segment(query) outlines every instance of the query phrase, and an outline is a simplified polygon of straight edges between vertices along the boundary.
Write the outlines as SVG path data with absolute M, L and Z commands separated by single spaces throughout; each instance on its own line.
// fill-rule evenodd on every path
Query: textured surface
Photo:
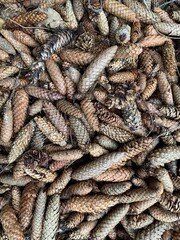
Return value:
M 123 121 L 121 117 L 112 112 L 111 112 L 101 104 L 98 102 L 97 102 L 94 104 L 96 109 L 96 113 L 98 117 L 101 121 L 111 125 L 117 127 L 120 125 L 123 125 Z
M 97 116 L 95 107 L 94 107 L 93 103 L 90 99 L 86 98 L 82 101 L 81 102 L 81 107 L 89 123 L 93 129 L 95 131 L 99 131 L 99 121 Z
M 62 230 L 67 229 L 67 230 L 72 229 L 76 227 L 82 222 L 84 218 L 84 214 L 76 212 L 72 213 L 71 213 L 61 227 L 60 225 L 60 227 Z
M 35 12 L 31 11 L 27 13 L 22 13 L 18 15 L 13 17 L 13 18 L 10 19 L 12 20 L 7 20 L 6 23 L 5 22 L 7 28 L 10 28 L 17 27 L 16 23 L 17 23 L 23 26 L 26 26 L 41 22 L 42 21 L 43 21 L 47 18 L 47 14 L 40 12 Z M 14 22 L 10 21 L 13 20 Z
M 103 6 L 104 9 L 108 12 L 116 16 L 124 19 L 125 20 L 134 22 L 136 19 L 137 21 L 135 12 L 130 9 L 123 4 L 120 3 L 114 0 L 105 0 Z
M 109 29 L 108 20 L 104 11 L 100 11 L 97 17 L 97 24 L 99 29 L 101 33 L 101 34 L 105 36 L 109 34 Z
M 105 238 L 108 234 L 121 220 L 126 214 L 129 208 L 129 205 L 127 204 L 123 204 L 125 205 L 120 205 L 115 208 L 112 210 L 100 221 L 92 232 L 92 239 L 100 240 L 101 239 Z
M 25 89 L 27 93 L 31 96 L 45 100 L 50 100 L 50 101 L 62 99 L 63 97 L 58 92 L 44 89 L 44 88 L 37 87 L 32 85 L 30 85 L 25 88 Z
M 23 231 L 22 233 L 21 227 L 16 216 L 14 211 L 12 207 L 8 205 L 7 205 L 2 209 L 1 214 L 1 222 L 6 235 L 7 235 L 8 239 L 12 239 L 23 240 L 24 238 Z
M 180 36 L 180 28 L 179 24 L 174 23 L 170 23 L 160 22 L 159 23 L 155 23 L 155 27 L 156 27 L 158 31 L 166 35 L 175 36 Z
M 83 181 L 72 184 L 62 191 L 61 196 L 62 200 L 63 199 L 69 198 L 74 195 L 78 195 L 81 196 L 86 195 L 92 191 L 93 189 L 93 185 L 95 184 L 91 179 L 89 180 Z
M 15 30 L 13 33 L 15 38 L 17 38 L 15 39 L 26 45 L 32 47 L 36 47 L 40 45 L 29 35 L 23 32 L 24 31 Z
M 70 125 L 72 129 L 73 130 L 78 143 L 78 146 L 83 149 L 89 144 L 90 138 L 89 134 L 85 126 L 82 122 L 82 121 L 77 118 L 73 117 L 69 117 Z
M 173 105 L 173 97 L 171 88 L 169 83 L 167 79 L 165 74 L 163 72 L 159 72 L 157 76 L 158 83 L 158 87 L 160 92 L 161 98 L 164 103 L 168 105 Z
M 13 116 L 12 105 L 12 101 L 9 99 L 5 104 L 3 110 L 3 115 L 2 119 L 1 128 L 0 138 L 2 142 L 8 143 L 11 139 L 13 132 L 13 119 L 14 121 Z
M 133 0 L 123 0 L 123 3 L 136 13 L 137 18 L 144 22 L 148 23 L 152 23 L 160 21 L 160 18 L 154 13 L 149 9 L 147 9 L 145 5 L 138 2 L 139 1 Z
M 8 162 L 11 163 L 15 161 L 18 157 L 22 155 L 25 150 L 28 146 L 32 137 L 34 130 L 34 125 L 36 125 L 32 122 L 31 122 L 21 129 L 21 130 L 14 141 L 8 156 Z
M 134 230 L 136 229 L 140 229 L 145 227 L 151 224 L 153 221 L 154 220 L 153 217 L 145 213 L 141 213 L 141 214 L 133 216 L 128 216 L 124 217 L 122 221 L 124 223 L 122 224 L 128 225 L 129 228 Z
M 28 176 L 24 177 L 20 179 L 15 179 L 12 174 L 2 174 L 0 177 L 0 179 L 1 183 L 2 183 L 14 186 L 14 185 L 17 186 L 24 186 L 31 181 L 31 178 Z
M 123 83 L 127 81 L 134 81 L 136 78 L 136 74 L 131 71 L 125 71 L 123 72 L 119 72 L 110 76 L 109 79 L 109 81 L 116 83 Z
M 18 68 L 14 66 L 1 66 L 0 69 L 0 80 L 1 80 L 8 77 L 13 75 L 18 72 Z
M 20 209 L 20 203 L 21 195 L 21 191 L 19 187 L 15 186 L 13 186 L 12 189 L 12 206 L 16 213 L 19 213 Z
M 178 69 L 180 65 L 179 22 L 180 18 L 179 1 L 147 0 L 8 0 L 0 0 L 0 162 L 0 240 L 117 240 L 179 240 L 180 196 L 180 168 L 179 163 L 180 123 L 180 88 L 178 80 Z M 10 209 L 3 220 L 4 208 L 13 206 L 13 215 Z
M 14 124 L 14 132 L 17 133 L 24 124 L 26 118 L 29 102 L 28 94 L 26 93 L 24 89 L 21 89 L 16 91 L 13 101 L 13 112 L 14 120 L 13 118 Z
M 71 103 L 70 102 L 65 100 L 60 100 L 62 101 L 58 101 L 57 104 L 57 108 L 62 111 L 62 112 L 67 114 L 71 116 L 73 116 L 77 118 L 81 118 L 82 117 L 82 113 L 81 113 L 80 109 L 79 109 Z
M 164 147 L 156 150 L 148 156 L 148 162 L 152 167 L 156 167 L 163 166 L 167 163 L 179 159 L 180 155 L 180 147 L 176 146 L 167 146 L 169 147 Z
M 39 53 L 38 59 L 41 60 L 45 61 L 46 60 L 56 51 L 60 48 L 66 45 L 72 40 L 73 36 L 72 32 L 68 30 L 60 30 L 58 33 L 54 34 L 48 39 L 47 43 L 44 44 L 41 49 Z
M 101 189 L 101 192 L 108 195 L 118 195 L 123 193 L 124 192 L 125 192 L 130 189 L 132 185 L 131 182 L 122 182 L 120 183 L 108 183 L 103 185 Z
M 22 227 L 23 231 L 25 231 L 29 225 L 31 221 L 33 213 L 33 209 L 35 202 L 36 197 L 38 192 L 38 187 L 33 183 L 28 183 L 25 187 L 22 193 L 21 201 L 20 204 L 20 208 L 19 217 L 20 223 Z
M 47 196 L 48 195 L 50 196 L 55 194 L 57 193 L 61 193 L 61 192 L 66 186 L 70 180 L 71 178 L 72 169 L 70 168 L 66 170 L 63 170 L 65 171 L 61 174 L 63 175 L 61 175 L 57 178 L 56 179 L 49 187 L 47 192 Z
M 179 220 L 179 218 L 178 214 L 172 213 L 170 211 L 164 210 L 164 209 L 157 206 L 153 206 L 149 208 L 149 212 L 151 215 L 152 216 L 157 220 L 163 222 L 173 222 Z
M 163 57 L 163 62 L 167 72 L 171 77 L 176 77 L 176 73 L 177 67 L 176 58 L 173 44 L 170 42 L 166 42 L 163 47 L 163 53 L 162 51 Z
M 100 133 L 101 133 L 111 138 L 112 139 L 121 143 L 124 143 L 129 141 L 133 139 L 134 137 L 131 133 L 118 127 L 116 127 L 106 124 L 101 123 L 100 126 Z
M 145 229 L 144 230 L 140 230 L 137 234 L 135 239 L 138 240 L 145 240 L 152 239 L 157 240 L 161 237 L 165 230 L 167 230 L 169 228 L 169 224 L 167 223 L 165 223 L 156 221 L 153 223 Z
M 41 239 L 44 240 L 55 240 L 56 238 L 57 231 L 58 227 L 59 218 L 60 210 L 60 196 L 56 194 L 53 196 L 52 196 L 48 204 L 43 223 L 43 227 Z
M 27 175 L 28 175 L 32 178 L 36 180 L 37 180 L 48 183 L 49 182 L 53 182 L 54 180 L 57 176 L 57 174 L 48 169 L 37 166 L 33 168 L 24 167 L 26 168 L 24 170 Z
M 39 117 L 35 117 L 35 119 L 34 119 L 38 127 L 43 133 L 46 137 L 54 143 L 59 145 L 62 146 L 66 145 L 66 142 L 64 137 L 62 133 L 57 130 L 45 117 L 43 118 Z
M 78 88 L 79 92 L 84 94 L 92 87 L 95 82 L 97 78 L 112 59 L 115 54 L 117 50 L 117 46 L 113 46 L 105 50 L 101 53 L 100 52 L 99 56 L 94 59 L 88 67 L 82 76 L 79 83 Z
M 65 49 L 60 51 L 60 55 L 61 59 L 67 62 L 80 65 L 86 65 L 88 64 L 94 59 L 95 55 L 87 52 L 79 51 L 81 50 L 75 50 L 77 49 L 73 50 L 69 49 L 70 50 Z
M 93 194 L 95 195 L 91 195 L 81 196 L 82 197 L 77 196 L 73 197 L 68 200 L 65 201 L 65 206 L 68 210 L 73 211 L 75 211 L 83 213 L 91 213 L 100 212 L 106 209 L 115 205 L 119 202 L 118 197 L 114 196 L 108 196 L 101 194 Z
M 46 193 L 42 188 L 39 193 L 37 197 L 37 199 L 35 207 L 34 214 L 32 222 L 32 228 L 31 239 L 34 240 L 40 240 L 41 238 L 42 227 L 45 210 L 46 202 L 47 198 Z
M 149 189 L 139 188 L 135 189 L 132 189 L 131 191 L 131 189 L 126 192 L 123 194 L 119 196 L 119 202 L 124 203 L 129 203 L 141 201 L 147 200 L 157 197 L 157 191 Z
M 60 69 L 57 64 L 56 64 L 52 58 L 49 58 L 46 62 L 46 64 L 47 70 L 50 76 L 52 81 L 55 85 L 58 91 L 61 95 L 65 95 L 66 93 L 66 86 L 65 81 Z
M 7 41 L 8 39 L 8 42 L 12 44 L 12 45 L 18 52 L 22 52 L 21 51 L 26 53 L 29 54 L 30 54 L 30 51 L 27 46 L 21 43 L 15 39 L 13 33 L 10 31 L 3 29 L 1 30 L 0 31 L 0 32 Z
M 63 133 L 64 137 L 67 138 L 68 136 L 68 127 L 66 122 L 62 114 L 58 110 L 51 102 L 45 101 L 43 103 L 43 111 L 44 111 L 46 116 L 51 122 L 59 131 Z
M 104 172 L 114 164 L 121 161 L 123 159 L 124 155 L 124 153 L 122 152 L 116 153 L 111 153 L 105 156 L 100 157 L 89 163 L 82 166 L 73 172 L 72 177 L 73 179 L 80 180 L 84 180 L 92 178 Z
M 160 203 L 163 208 L 172 212 L 179 213 L 180 211 L 180 198 L 176 196 L 166 192 L 164 192 L 161 196 Z
M 86 221 L 82 222 L 80 225 L 79 223 L 78 229 L 73 231 L 70 235 L 70 239 L 74 239 L 75 240 L 75 239 L 79 240 L 88 239 L 90 236 L 90 234 L 93 228 L 96 226 L 97 222 L 98 221 Z
M 120 167 L 122 168 L 110 169 L 106 170 L 104 173 L 97 175 L 99 176 L 97 176 L 93 178 L 97 181 L 102 181 L 119 182 L 129 180 L 134 173 L 131 168 L 125 167 Z
M 67 161 L 72 161 L 80 159 L 83 156 L 83 152 L 81 150 L 77 149 L 71 149 L 73 150 L 69 149 L 71 150 L 59 151 L 58 151 L 50 153 L 50 157 L 51 156 L 53 160 L 59 161 L 63 161 L 62 160 L 69 162 Z
M 161 182 L 162 182 L 163 186 L 164 186 L 164 190 L 166 190 L 168 192 L 172 193 L 174 189 L 172 180 L 171 179 L 168 172 L 165 168 L 159 168 L 155 170 L 154 173 L 157 179 Z

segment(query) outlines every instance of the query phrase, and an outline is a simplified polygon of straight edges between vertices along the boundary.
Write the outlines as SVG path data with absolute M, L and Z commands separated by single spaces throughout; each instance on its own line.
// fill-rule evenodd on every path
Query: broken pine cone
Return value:
M 45 168 L 47 167 L 50 160 L 50 159 L 49 155 L 45 152 L 44 152 L 40 150 L 32 149 L 28 151 L 23 155 L 24 165 L 29 168 L 33 168 L 32 169 L 37 166 L 45 167 Z

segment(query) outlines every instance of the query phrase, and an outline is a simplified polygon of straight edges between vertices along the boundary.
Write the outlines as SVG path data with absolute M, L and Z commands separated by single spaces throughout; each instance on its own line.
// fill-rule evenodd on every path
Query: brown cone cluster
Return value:
M 180 240 L 179 226 L 180 210 L 180 93 L 179 75 L 180 59 L 179 39 L 180 35 L 180 1 L 97 0 L 0 0 L 0 171 L 0 240 L 119 240 Z

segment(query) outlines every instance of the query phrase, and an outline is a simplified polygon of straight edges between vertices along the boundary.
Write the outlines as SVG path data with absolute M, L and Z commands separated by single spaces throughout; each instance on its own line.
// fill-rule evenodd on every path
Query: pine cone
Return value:
M 71 211 L 76 211 L 82 213 L 93 213 L 100 212 L 107 209 L 108 208 L 114 206 L 119 203 L 119 201 L 118 197 L 114 196 L 109 196 L 101 194 L 92 194 L 94 195 L 79 196 L 75 196 L 65 201 L 64 200 L 65 205 L 65 209 L 67 209 Z
M 18 134 L 12 145 L 11 149 L 8 156 L 8 162 L 11 163 L 15 161 L 19 157 L 22 155 L 28 146 L 30 142 L 33 135 L 35 126 L 34 122 L 31 121 L 21 129 L 21 130 Z
M 106 238 L 106 237 L 111 230 L 121 221 L 128 211 L 129 207 L 129 205 L 127 204 L 122 204 L 124 205 L 119 205 L 115 208 L 109 212 L 108 213 L 103 219 L 99 221 L 95 228 L 93 229 L 92 234 L 92 239 L 94 240 L 98 240 Z
M 111 112 L 107 109 L 101 104 L 97 102 L 94 104 L 96 109 L 96 113 L 98 117 L 101 121 L 111 125 L 117 127 L 121 125 L 122 127 L 123 123 L 123 119 L 118 115 L 112 112 Z
M 161 206 L 165 209 L 171 212 L 178 213 L 180 212 L 180 198 L 170 193 L 164 192 L 161 196 L 160 202 L 159 200 Z
M 149 23 L 159 22 L 160 20 L 159 16 L 154 13 L 143 4 L 138 2 L 139 1 L 124 0 L 123 2 L 127 7 L 133 11 L 138 19 L 141 19 L 142 22 Z
M 82 50 L 87 51 L 91 51 L 95 44 L 95 40 L 94 36 L 88 33 L 88 32 L 84 32 L 86 33 L 81 34 L 78 38 L 75 45 Z
M 26 26 L 33 25 L 31 24 L 36 24 L 43 21 L 48 17 L 46 13 L 30 11 L 28 12 L 24 12 L 18 15 L 11 18 L 14 21 L 8 20 L 7 20 L 5 24 L 6 26 L 6 28 L 16 28 L 18 25 L 17 26 L 16 22 L 21 25 Z
M 17 218 L 13 209 L 13 208 L 8 205 L 7 205 L 2 209 L 1 214 L 1 222 L 6 235 L 7 235 L 8 239 L 10 239 L 23 240 L 24 238 L 22 230 Z
M 35 202 L 38 191 L 38 187 L 33 182 L 29 182 L 25 187 L 22 193 L 22 195 L 20 205 L 20 210 L 19 217 L 22 228 L 24 230 L 28 227 L 31 221 L 31 219 L 33 215 L 33 209 Z
M 12 189 L 12 193 L 11 191 L 12 197 L 12 206 L 16 213 L 18 213 L 20 209 L 20 205 L 21 193 L 21 189 L 17 186 L 13 186 Z
M 66 220 L 66 221 L 61 224 L 60 225 L 60 229 L 65 230 L 67 230 L 72 229 L 76 227 L 82 222 L 84 218 L 84 214 L 82 213 L 74 212 L 70 214 Z
M 54 100 L 58 100 L 63 98 L 62 95 L 60 95 L 57 91 L 53 91 L 38 87 L 30 85 L 25 88 L 25 89 L 27 93 L 31 96 L 45 100 L 53 101 Z
M 16 91 L 13 101 L 13 106 L 14 128 L 14 133 L 20 132 L 19 131 L 23 126 L 26 119 L 27 111 L 29 103 L 29 100 L 28 95 L 25 91 L 24 89 L 21 89 Z
M 99 181 L 114 182 L 118 182 L 125 181 L 130 179 L 134 173 L 131 168 L 123 167 L 119 168 L 113 169 L 109 169 L 95 177 L 94 176 L 94 180 Z
M 95 55 L 90 53 L 84 52 L 86 51 L 81 51 L 78 49 L 62 49 L 60 52 L 60 56 L 62 60 L 73 64 L 83 65 L 87 65 L 88 64 L 94 59 Z
M 178 221 L 179 219 L 179 214 L 173 213 L 169 211 L 154 205 L 155 206 L 153 206 L 149 208 L 149 212 L 154 219 L 155 219 L 162 222 L 171 222 Z
M 74 33 L 68 30 L 62 30 L 57 33 L 53 34 L 49 39 L 47 43 L 43 45 L 38 55 L 38 60 L 44 61 L 48 59 L 53 53 L 62 47 L 70 43 L 72 40 L 74 36 Z
M 94 182 L 90 179 L 90 180 L 83 181 L 72 184 L 68 187 L 67 187 L 62 191 L 61 195 L 61 199 L 66 199 L 71 197 L 72 196 L 77 195 L 82 196 L 86 195 L 92 191 Z
M 40 150 L 32 149 L 30 150 L 23 155 L 24 163 L 26 167 L 30 168 L 34 169 L 33 168 L 37 166 L 46 167 L 48 166 L 48 162 L 50 161 L 50 157 L 47 153 Z
M 153 223 L 146 228 L 142 228 L 142 229 L 138 231 L 135 239 L 138 240 L 142 240 L 155 239 L 159 239 L 165 231 L 166 230 L 170 228 L 170 224 L 168 223 L 158 221 L 154 221 Z
M 1 80 L 8 77 L 13 75 L 17 73 L 19 70 L 17 67 L 11 66 L 1 66 L 0 69 L 0 80 Z
M 126 5 L 122 4 L 121 3 L 114 0 L 105 0 L 103 4 L 103 8 L 108 12 L 114 15 L 127 21 L 128 21 L 132 22 L 137 21 L 136 15 L 134 11 L 127 7 Z

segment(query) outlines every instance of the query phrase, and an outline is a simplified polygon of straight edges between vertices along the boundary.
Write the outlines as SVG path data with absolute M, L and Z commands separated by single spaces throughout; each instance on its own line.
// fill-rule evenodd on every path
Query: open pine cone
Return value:
M 94 37 L 86 32 L 82 34 L 78 37 L 78 38 L 76 42 L 76 47 L 80 48 L 82 50 L 87 51 L 91 51 L 95 44 L 95 40 Z
M 27 151 L 23 156 L 25 166 L 29 168 L 33 168 L 37 166 L 46 167 L 48 167 L 48 164 L 50 160 L 50 156 L 47 153 L 40 150 L 30 149 L 32 150 Z

